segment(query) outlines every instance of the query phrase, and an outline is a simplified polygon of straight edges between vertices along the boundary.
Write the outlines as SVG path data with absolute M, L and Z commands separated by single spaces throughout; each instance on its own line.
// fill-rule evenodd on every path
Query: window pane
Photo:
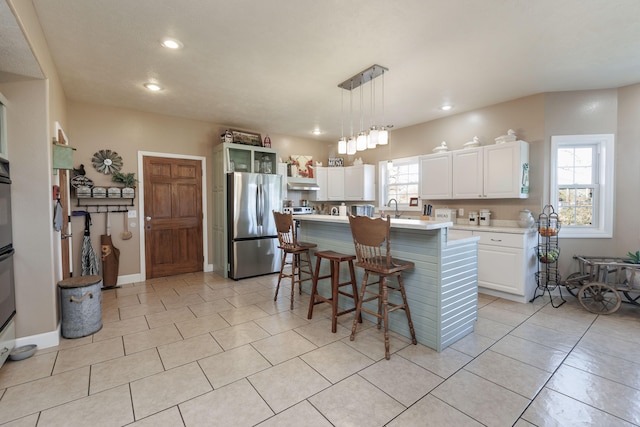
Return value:
M 592 169 L 589 165 L 589 167 L 575 167 L 575 173 L 574 184 L 593 184 L 592 179 L 593 175 L 592 173 Z
M 588 226 L 592 225 L 594 208 L 593 203 L 593 188 L 559 188 L 558 193 L 559 217 L 563 225 L 568 226 Z
M 574 166 L 574 154 L 575 150 L 572 148 L 560 148 L 557 152 L 558 154 L 557 159 L 557 163 L 558 167 L 570 167 Z
M 592 166 L 593 160 L 593 147 L 581 147 L 575 149 L 575 166 L 588 166 L 588 167 Z
M 561 185 L 570 185 L 574 183 L 574 177 L 573 172 L 575 171 L 571 168 L 563 167 L 559 167 L 557 172 L 557 176 L 558 184 Z

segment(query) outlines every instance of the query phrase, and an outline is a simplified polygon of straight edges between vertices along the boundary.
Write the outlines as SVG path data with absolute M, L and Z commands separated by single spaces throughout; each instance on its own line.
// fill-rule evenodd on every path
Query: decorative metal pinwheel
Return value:
M 93 167 L 99 172 L 105 174 L 111 174 L 117 172 L 121 170 L 123 164 L 121 156 L 116 152 L 108 149 L 106 150 L 100 150 L 93 155 L 92 160 Z

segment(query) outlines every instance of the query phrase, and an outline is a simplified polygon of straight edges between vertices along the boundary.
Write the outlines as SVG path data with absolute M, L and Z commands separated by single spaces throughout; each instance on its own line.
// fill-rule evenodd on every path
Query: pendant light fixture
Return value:
M 387 128 L 383 125 L 380 130 L 378 134 L 378 144 L 381 145 L 387 145 L 388 143 L 388 132 Z M 382 123 L 384 123 L 384 96 L 385 92 L 384 81 L 384 69 L 382 72 L 382 77 L 381 81 L 382 85 Z
M 382 76 L 382 119 L 384 123 L 384 74 L 388 69 L 379 65 L 374 65 L 346 80 L 338 85 L 339 88 L 350 91 L 350 128 L 349 137 L 345 138 L 343 133 L 338 143 L 338 150 L 339 154 L 353 155 L 358 151 L 362 151 L 368 148 L 374 148 L 378 145 L 388 145 L 388 129 L 384 126 L 378 126 L 375 124 L 376 118 L 376 111 L 375 106 L 376 90 L 374 82 L 375 78 Z M 360 87 L 360 130 L 357 135 L 354 134 L 353 123 L 353 90 Z M 362 86 L 367 82 L 371 82 L 370 87 L 371 92 L 370 105 L 369 130 L 365 132 L 364 123 L 364 98 Z
M 357 150 L 357 146 L 356 139 L 353 133 L 353 83 L 351 80 L 350 95 L 350 134 L 349 138 L 347 142 L 347 155 L 354 155 Z
M 344 136 L 344 92 L 341 92 L 341 137 L 338 142 L 338 154 L 346 154 L 347 152 L 347 141 L 345 137 Z

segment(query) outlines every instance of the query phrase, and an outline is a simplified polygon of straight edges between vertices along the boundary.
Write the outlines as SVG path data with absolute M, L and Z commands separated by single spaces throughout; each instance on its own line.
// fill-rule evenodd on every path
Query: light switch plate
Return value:
M 464 210 L 463 208 L 459 208 L 458 211 L 458 215 L 459 217 L 463 217 L 464 215 Z
M 128 218 L 136 218 L 137 216 L 137 211 L 135 210 L 129 210 L 128 213 Z

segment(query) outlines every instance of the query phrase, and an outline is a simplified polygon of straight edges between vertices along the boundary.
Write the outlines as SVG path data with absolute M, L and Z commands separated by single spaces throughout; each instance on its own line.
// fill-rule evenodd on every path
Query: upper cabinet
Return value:
M 452 199 L 452 181 L 453 177 L 452 170 L 452 152 L 433 154 L 419 157 L 420 167 L 420 198 L 424 200 L 429 200 Z
M 452 152 L 453 186 L 452 199 L 505 198 L 528 198 L 529 190 L 529 145 L 525 140 L 467 149 Z
M 224 173 L 235 172 L 247 172 L 260 173 L 277 174 L 277 162 L 278 158 L 276 149 L 232 143 L 223 143 L 213 149 L 216 151 L 221 149 L 224 154 Z
M 351 201 L 367 201 L 375 199 L 375 165 L 358 165 L 358 166 L 344 167 L 344 200 Z
M 366 201 L 375 199 L 375 165 L 358 165 L 360 166 L 338 167 L 315 167 L 316 178 L 319 190 L 312 195 L 313 200 L 318 201 Z

